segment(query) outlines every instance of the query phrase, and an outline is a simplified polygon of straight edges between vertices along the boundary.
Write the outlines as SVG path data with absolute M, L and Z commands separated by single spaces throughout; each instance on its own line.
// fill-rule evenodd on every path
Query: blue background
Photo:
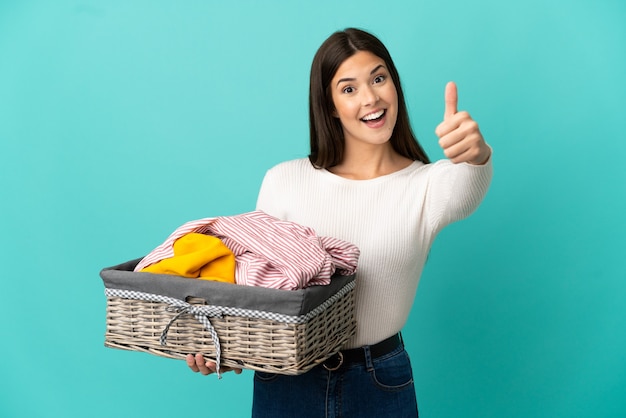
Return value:
M 443 157 L 433 130 L 442 118 L 444 84 L 451 79 L 459 84 L 460 108 L 470 110 L 494 150 L 495 176 L 489 195 L 474 216 L 443 231 L 433 247 L 404 336 L 413 361 L 420 412 L 425 417 L 626 417 L 626 221 L 626 183 L 623 103 L 626 96 L 626 4 L 620 0 L 434 1 L 223 1 L 1 1 L 0 6 L 0 276 L 1 280 L 0 413 L 1 417 L 164 417 L 182 414 L 227 417 L 249 416 L 252 374 L 202 377 L 189 372 L 181 361 L 103 348 L 105 299 L 99 269 L 146 254 L 183 222 L 201 217 L 235 214 L 253 210 L 263 173 L 277 162 L 306 155 L 308 148 L 307 94 L 309 65 L 318 46 L 332 31 L 349 26 L 363 27 L 378 35 L 389 48 L 400 71 L 415 131 L 433 160 Z

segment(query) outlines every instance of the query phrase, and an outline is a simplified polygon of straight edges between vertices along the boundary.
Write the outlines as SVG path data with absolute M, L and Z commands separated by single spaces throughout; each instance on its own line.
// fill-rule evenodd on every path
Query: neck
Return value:
M 388 142 L 382 145 L 364 144 L 358 148 L 346 146 L 343 159 L 341 163 L 328 169 L 333 173 L 342 177 L 357 180 L 365 180 L 374 178 L 393 173 L 406 167 L 412 163 L 412 160 L 399 155 L 391 146 Z

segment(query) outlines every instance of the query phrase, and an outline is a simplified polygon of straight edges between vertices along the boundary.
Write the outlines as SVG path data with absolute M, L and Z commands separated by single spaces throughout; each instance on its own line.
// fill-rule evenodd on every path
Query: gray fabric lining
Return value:
M 204 299 L 210 305 L 239 308 L 272 312 L 293 316 L 305 315 L 338 291 L 349 282 L 355 279 L 355 275 L 347 276 L 336 275 L 332 277 L 330 284 L 325 286 L 313 286 L 298 290 L 282 290 L 251 286 L 247 286 L 181 277 L 172 275 L 136 272 L 132 271 L 141 259 L 138 259 L 103 269 L 100 274 L 106 288 L 113 289 L 138 291 L 166 296 L 185 301 L 187 297 L 198 297 Z

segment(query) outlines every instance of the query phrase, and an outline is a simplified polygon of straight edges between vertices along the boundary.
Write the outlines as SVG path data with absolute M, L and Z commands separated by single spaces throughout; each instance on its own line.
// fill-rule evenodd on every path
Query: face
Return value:
M 397 118 L 398 99 L 395 86 L 384 61 L 373 53 L 365 51 L 359 51 L 344 61 L 339 67 L 331 82 L 332 99 L 334 106 L 333 116 L 340 120 L 343 130 L 346 143 L 380 145 L 388 143 L 393 131 Z

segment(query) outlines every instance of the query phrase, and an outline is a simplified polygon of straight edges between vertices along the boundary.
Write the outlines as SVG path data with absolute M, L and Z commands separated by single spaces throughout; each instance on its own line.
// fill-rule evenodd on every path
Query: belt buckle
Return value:
M 344 361 L 344 357 L 342 352 L 340 351 L 337 353 L 339 358 L 338 360 L 338 364 L 335 366 L 331 367 L 327 366 L 326 362 L 323 363 L 323 366 L 326 370 L 331 371 L 335 371 L 339 369 L 342 365 Z

